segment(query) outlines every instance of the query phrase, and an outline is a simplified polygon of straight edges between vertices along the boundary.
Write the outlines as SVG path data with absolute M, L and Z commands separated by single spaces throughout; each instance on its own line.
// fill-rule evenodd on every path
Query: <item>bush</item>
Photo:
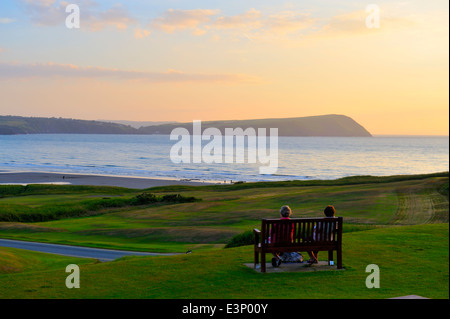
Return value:
M 171 194 L 169 195 L 164 195 L 161 200 L 163 202 L 171 202 L 182 203 L 199 201 L 200 200 L 194 197 L 186 197 L 179 194 Z
M 253 232 L 250 230 L 237 235 L 233 237 L 230 241 L 225 247 L 226 248 L 238 247 L 240 246 L 253 245 L 254 243 L 254 236 Z
M 166 195 L 158 197 L 151 193 L 145 192 L 130 198 L 110 197 L 104 197 L 100 199 L 93 199 L 85 200 L 73 203 L 51 204 L 39 206 L 35 208 L 24 205 L 15 205 L 11 204 L 5 205 L 0 204 L 0 222 L 41 222 L 53 220 L 99 214 L 103 213 L 105 209 L 112 208 L 118 208 L 132 206 L 146 205 L 156 203 L 166 204 L 177 203 L 185 203 L 198 201 L 202 200 L 194 197 L 186 197 L 179 194 Z M 0 187 L 0 199 L 3 194 L 18 194 L 19 197 L 28 188 L 20 187 Z
M 153 203 L 157 202 L 157 199 L 155 195 L 154 194 L 143 192 L 145 193 L 140 194 L 136 196 L 132 199 L 132 204 L 137 205 L 142 205 L 146 204 Z
M 130 200 L 130 204 L 133 205 L 142 205 L 154 203 L 158 202 L 169 203 L 182 203 L 199 201 L 200 200 L 194 197 L 186 197 L 179 194 L 171 194 L 165 195 L 159 198 L 157 197 L 153 194 L 144 192 L 144 193 L 138 195 L 134 197 Z

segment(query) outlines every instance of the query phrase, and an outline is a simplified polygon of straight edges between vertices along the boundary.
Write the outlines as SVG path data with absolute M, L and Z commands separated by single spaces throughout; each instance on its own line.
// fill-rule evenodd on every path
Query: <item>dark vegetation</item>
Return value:
M 231 239 L 228 243 L 224 248 L 230 248 L 243 246 L 252 245 L 254 244 L 254 235 L 252 230 L 249 230 L 235 236 L 231 238 Z
M 14 116 L 0 116 L 0 135 L 29 134 L 47 134 L 51 133 L 56 134 L 67 134 L 71 133 L 82 134 L 137 134 L 136 130 L 130 126 L 112 123 L 103 122 L 71 119 L 55 118 L 22 117 Z
M 183 196 L 179 194 L 171 194 L 160 196 L 159 197 L 151 193 L 144 192 L 135 196 L 129 197 L 124 196 L 112 197 L 105 197 L 82 200 L 73 203 L 67 202 L 46 204 L 36 207 L 32 207 L 24 205 L 16 204 L 3 205 L 0 211 L 0 222 L 40 222 L 75 217 L 88 216 L 101 214 L 104 209 L 119 208 L 131 206 L 150 205 L 159 205 L 194 202 L 201 200 L 190 196 Z M 58 189 L 47 185 L 31 185 L 29 186 L 20 186 L 0 187 L 0 198 L 10 196 L 25 195 L 28 193 L 35 195 L 41 194 L 46 190 L 54 194 Z M 73 191 L 76 189 L 86 191 L 95 187 L 83 186 L 71 186 L 62 191 Z

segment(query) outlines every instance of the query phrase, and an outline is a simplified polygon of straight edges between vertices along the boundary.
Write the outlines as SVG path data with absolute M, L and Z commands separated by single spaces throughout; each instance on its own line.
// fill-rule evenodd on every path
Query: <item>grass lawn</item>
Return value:
M 413 294 L 433 298 L 449 298 L 448 289 L 449 233 L 448 172 L 429 175 L 379 177 L 356 177 L 330 181 L 306 181 L 262 183 L 194 187 L 184 186 L 162 187 L 145 190 L 159 196 L 170 194 L 180 194 L 186 197 L 193 196 L 201 201 L 185 203 L 154 203 L 142 205 L 123 205 L 144 191 L 104 187 L 33 185 L 26 187 L 0 186 L 0 237 L 5 238 L 110 248 L 162 252 L 183 252 L 189 249 L 194 253 L 164 257 L 129 257 L 106 263 L 99 263 L 94 260 L 72 258 L 4 248 L 0 248 L 0 298 L 254 298 L 387 298 Z M 277 217 L 279 208 L 286 204 L 291 206 L 294 217 L 320 217 L 326 204 L 334 204 L 338 216 L 344 216 L 343 258 L 345 270 L 325 272 L 260 274 L 242 264 L 252 262 L 253 255 L 251 246 L 223 249 L 233 236 L 260 226 L 260 218 Z M 67 289 L 65 285 L 65 266 L 71 263 L 79 264 L 81 271 L 81 289 Z M 377 264 L 380 269 L 380 289 L 367 289 L 365 267 L 370 264 Z M 21 222 L 22 214 L 31 214 L 35 222 Z M 281 285 L 283 289 L 273 289 Z
M 344 270 L 336 271 L 290 273 L 258 273 L 242 264 L 252 262 L 252 250 L 251 246 L 200 252 L 190 254 L 166 257 L 126 257 L 113 262 L 97 263 L 93 261 L 35 253 L 24 253 L 20 250 L 0 248 L 0 258 L 6 254 L 16 268 L 23 267 L 20 272 L 0 274 L 0 298 L 107 298 L 210 299 L 230 298 L 235 299 L 285 298 L 290 299 L 322 299 L 326 298 L 367 299 L 388 298 L 406 295 L 419 295 L 430 298 L 449 299 L 449 268 L 448 223 L 427 225 L 407 226 L 390 229 L 377 229 L 344 234 Z M 65 288 L 65 268 L 70 262 L 80 265 L 80 289 Z M 364 283 L 368 274 L 365 270 L 368 264 L 378 264 L 380 271 L 380 288 L 368 289 Z

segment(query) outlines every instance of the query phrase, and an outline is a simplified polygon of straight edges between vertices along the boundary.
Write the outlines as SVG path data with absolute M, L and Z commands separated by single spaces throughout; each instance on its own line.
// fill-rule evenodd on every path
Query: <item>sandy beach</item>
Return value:
M 137 189 L 143 189 L 157 186 L 178 185 L 190 185 L 194 186 L 207 185 L 213 184 L 210 183 L 199 181 L 154 179 L 150 178 L 114 176 L 92 175 L 78 174 L 54 173 L 40 172 L 0 172 L 0 185 L 5 184 L 19 184 L 23 185 L 30 184 L 50 184 L 73 185 L 111 186 L 123 187 Z

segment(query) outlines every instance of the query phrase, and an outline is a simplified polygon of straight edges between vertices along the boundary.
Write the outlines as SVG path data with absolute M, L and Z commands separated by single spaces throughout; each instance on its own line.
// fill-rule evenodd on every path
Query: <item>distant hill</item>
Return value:
M 192 122 L 186 123 L 176 123 L 153 125 L 138 128 L 127 125 L 102 121 L 92 121 L 71 119 L 9 116 L 0 116 L 0 135 L 25 134 L 55 134 L 59 133 L 74 134 L 170 134 L 174 128 L 181 127 L 185 127 L 192 135 Z M 349 117 L 342 115 L 323 115 L 321 116 L 316 116 L 292 118 L 274 119 L 237 120 L 219 121 L 208 121 L 202 122 L 202 130 L 208 127 L 213 127 L 217 128 L 224 134 L 226 128 L 235 128 L 239 127 L 245 129 L 250 127 L 255 128 L 278 128 L 278 136 L 349 136 L 362 137 L 371 135 L 365 128 Z
M 209 127 L 213 127 L 218 128 L 224 135 L 224 129 L 240 127 L 244 129 L 250 127 L 255 128 L 278 128 L 278 136 L 339 136 L 343 137 L 347 136 L 370 137 L 371 135 L 365 128 L 349 117 L 342 115 L 323 115 L 321 116 L 315 116 L 292 118 L 268 119 L 240 120 L 218 121 L 208 121 L 202 122 L 202 129 Z M 142 127 L 138 130 L 143 134 L 170 134 L 173 129 L 177 127 L 185 127 L 192 135 L 192 123 L 175 123 L 171 124 L 154 125 L 146 127 Z
M 114 123 L 126 125 L 136 128 L 138 128 L 148 126 L 165 124 L 172 123 L 178 123 L 175 121 L 136 121 L 116 120 L 104 120 L 100 119 L 96 121 L 111 123 Z
M 82 134 L 86 133 L 91 134 L 137 134 L 136 129 L 129 126 L 113 123 L 109 123 L 97 121 L 78 120 L 74 119 L 54 118 L 26 117 L 12 116 L 0 116 L 0 135 L 23 134 L 34 134 L 65 133 Z

